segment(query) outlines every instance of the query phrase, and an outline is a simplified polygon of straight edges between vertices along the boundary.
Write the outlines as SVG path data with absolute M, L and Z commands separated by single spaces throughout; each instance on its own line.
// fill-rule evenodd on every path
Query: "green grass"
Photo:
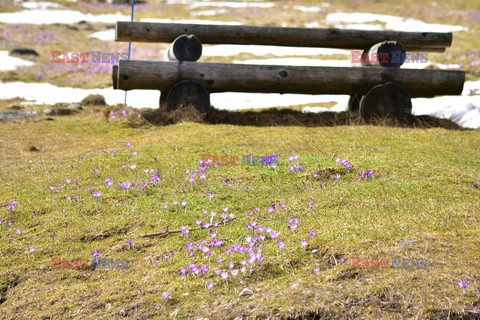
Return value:
M 104 120 L 100 114 L 83 113 L 46 122 L 43 118 L 0 124 L 0 175 L 2 182 L 1 204 L 5 205 L 15 198 L 19 205 L 11 212 L 1 209 L 0 241 L 1 247 L 0 282 L 4 301 L 0 307 L 4 319 L 53 318 L 115 318 L 123 308 L 129 318 L 166 318 L 176 313 L 176 318 L 232 319 L 243 314 L 258 318 L 295 316 L 308 318 L 316 313 L 333 318 L 444 318 L 448 312 L 461 315 L 478 310 L 479 298 L 474 292 L 480 284 L 478 246 L 480 191 L 472 186 L 480 182 L 479 131 L 434 129 L 425 130 L 378 126 L 298 127 L 264 127 L 196 124 L 186 122 L 164 127 L 143 126 L 132 128 L 125 122 Z M 256 266 L 253 275 L 222 281 L 212 273 L 218 257 L 237 264 L 243 257 L 239 254 L 226 255 L 223 250 L 236 243 L 245 243 L 246 226 L 251 220 L 281 232 L 279 238 L 286 243 L 282 252 L 271 239 L 265 240 L 264 261 Z M 210 259 L 196 251 L 194 259 L 188 256 L 185 243 L 210 239 L 207 231 L 191 231 L 187 240 L 176 234 L 163 238 L 142 238 L 146 233 L 177 229 L 182 225 L 193 228 L 197 219 L 206 220 L 201 210 L 215 211 L 220 215 L 224 206 L 238 218 L 234 221 L 218 228 L 218 237 L 225 240 L 222 251 L 215 249 Z M 202 154 L 229 155 L 277 153 L 280 157 L 277 168 L 232 166 L 207 169 L 207 179 L 199 179 L 192 185 L 183 171 L 196 169 Z M 128 270 L 51 270 L 51 257 L 90 259 L 92 250 L 99 250 L 102 258 L 129 259 Z M 428 258 L 428 270 L 351 270 L 351 257 L 374 258 Z M 161 172 L 160 182 L 141 191 L 133 188 L 125 192 L 117 185 L 122 182 L 143 183 L 149 176 L 142 170 L 151 168 Z M 193 261 L 210 265 L 209 277 L 180 276 L 178 269 Z M 289 173 L 287 155 L 298 154 L 305 171 Z M 329 173 L 316 180 L 309 174 L 319 168 L 341 174 L 341 180 L 329 181 Z M 333 160 L 334 154 L 349 160 L 355 166 L 349 171 Z M 287 230 L 286 217 L 301 218 L 295 232 Z M 357 172 L 374 169 L 373 179 L 360 181 Z M 54 194 L 48 186 L 60 186 L 68 178 L 73 181 L 62 190 Z M 172 206 L 172 201 L 188 200 L 187 211 Z M 246 286 L 255 292 L 251 298 L 238 297 Z M 90 187 L 102 193 L 98 202 L 86 191 Z M 172 261 L 164 262 L 161 255 L 172 250 L 176 253 Z M 456 283 L 463 279 L 471 283 L 464 293 Z M 106 176 L 116 181 L 110 189 L 103 183 Z M 398 243 L 406 238 L 418 241 L 406 246 Z M 271 215 L 265 210 L 274 202 L 278 205 Z M 250 218 L 245 214 L 256 207 L 261 209 Z M 212 291 L 204 288 L 207 281 L 215 283 Z M 172 299 L 164 300 L 160 294 L 169 291 Z M 66 196 L 79 196 L 78 202 L 65 200 Z M 131 238 L 137 250 L 131 250 L 126 242 Z M 309 240 L 304 250 L 298 243 L 303 239 Z M 39 152 L 28 152 L 29 145 L 37 146 Z M 312 271 L 318 265 L 322 270 L 317 276 Z M 310 230 L 318 232 L 314 238 L 307 236 Z M 343 265 L 337 261 L 342 255 L 347 259 Z M 37 248 L 33 255 L 28 253 L 29 246 Z M 327 183 L 327 189 L 319 189 L 319 183 Z M 292 282 L 298 282 L 297 290 L 290 287 Z M 213 199 L 206 198 L 209 191 L 214 193 Z M 285 209 L 278 208 L 281 201 L 286 203 Z M 164 203 L 169 203 L 168 211 L 161 208 Z M 14 221 L 12 227 L 6 227 L 6 221 Z M 128 168 L 136 163 L 136 171 Z

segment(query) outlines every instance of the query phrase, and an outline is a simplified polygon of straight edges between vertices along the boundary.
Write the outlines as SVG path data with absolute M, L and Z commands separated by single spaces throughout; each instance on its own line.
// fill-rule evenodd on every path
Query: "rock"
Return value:
M 65 108 L 77 110 L 82 110 L 83 108 L 81 104 L 79 103 L 73 103 L 66 105 Z
M 169 314 L 169 315 L 171 318 L 175 318 L 177 315 L 179 311 L 178 309 L 174 311 Z
M 83 106 L 88 105 L 106 105 L 105 99 L 102 95 L 96 94 L 91 94 L 93 95 L 89 95 L 82 100 L 81 103 Z
M 14 110 L 19 110 L 23 108 L 22 106 L 18 105 L 12 105 L 7 108 Z
M 403 240 L 397 243 L 398 246 L 406 246 L 411 245 L 417 242 L 417 240 L 412 240 L 406 239 L 404 240 Z
M 0 112 L 0 121 L 6 121 L 19 119 L 23 119 L 36 115 L 36 112 Z
M 234 320 L 242 320 L 245 318 L 242 316 L 238 316 L 233 319 Z
M 43 110 L 43 114 L 49 116 L 62 116 L 71 115 L 77 112 L 76 110 L 67 108 L 55 108 L 51 109 L 45 109 Z
M 26 57 L 36 58 L 40 56 L 35 50 L 28 48 L 18 47 L 20 48 L 15 48 L 15 49 L 9 52 L 10 57 L 11 56 L 15 56 Z
M 239 296 L 250 296 L 254 294 L 253 291 L 252 292 L 249 288 L 245 288 L 240 292 Z
M 119 312 L 119 315 L 123 317 L 127 316 L 126 315 L 126 314 L 125 310 L 121 309 Z

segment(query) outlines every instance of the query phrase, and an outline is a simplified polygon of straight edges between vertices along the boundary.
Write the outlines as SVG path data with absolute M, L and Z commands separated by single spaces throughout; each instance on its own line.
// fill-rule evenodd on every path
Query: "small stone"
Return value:
M 126 312 L 122 309 L 119 311 L 119 315 L 124 317 L 125 315 L 126 317 Z
M 235 320 L 243 320 L 243 316 L 238 316 L 233 319 Z
M 254 294 L 249 288 L 245 288 L 240 292 L 239 296 L 250 296 Z
M 108 303 L 105 305 L 105 309 L 108 310 L 112 309 L 111 308 L 111 304 L 109 303 Z
M 397 243 L 398 246 L 406 246 L 411 245 L 417 242 L 417 240 L 412 240 L 406 239 L 404 240 L 403 240 Z
M 76 112 L 74 109 L 64 108 L 55 108 L 51 109 L 44 109 L 43 112 L 45 115 L 52 116 L 62 116 L 74 114 Z
M 179 310 L 178 309 L 174 311 L 169 314 L 169 315 L 171 318 L 175 318 L 177 315 Z

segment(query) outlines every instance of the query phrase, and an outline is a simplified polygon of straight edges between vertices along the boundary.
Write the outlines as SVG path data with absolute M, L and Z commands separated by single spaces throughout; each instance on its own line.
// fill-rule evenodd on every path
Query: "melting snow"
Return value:
M 422 21 L 411 18 L 405 18 L 396 16 L 376 14 L 366 13 L 346 13 L 339 12 L 327 14 L 326 22 L 330 24 L 334 24 L 335 28 L 344 28 L 351 29 L 357 24 L 363 24 L 361 28 L 365 27 L 365 23 L 378 21 L 385 23 L 385 29 L 393 30 L 417 32 L 451 32 L 468 30 L 468 28 L 460 26 L 437 24 L 429 24 Z
M 204 46 L 203 49 L 202 56 L 234 56 L 243 53 L 249 53 L 258 56 L 263 56 L 271 54 L 277 56 L 295 56 L 318 55 L 348 54 L 350 54 L 350 51 L 341 49 L 321 48 L 291 47 L 270 46 L 250 45 L 225 45 L 220 45 Z
M 35 63 L 34 62 L 25 60 L 20 58 L 9 56 L 9 52 L 7 51 L 0 51 L 0 71 L 5 71 L 14 70 L 19 66 L 31 66 Z

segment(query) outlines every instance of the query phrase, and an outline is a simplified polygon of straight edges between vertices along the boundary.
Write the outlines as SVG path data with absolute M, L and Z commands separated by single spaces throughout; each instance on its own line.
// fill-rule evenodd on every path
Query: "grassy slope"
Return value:
M 0 124 L 1 204 L 17 199 L 17 209 L 8 212 L 1 208 L 0 242 L 1 246 L 0 281 L 5 300 L 0 306 L 1 319 L 58 318 L 96 319 L 114 317 L 123 309 L 130 318 L 191 318 L 203 316 L 212 319 L 233 318 L 242 314 L 262 317 L 304 315 L 313 310 L 334 318 L 353 317 L 366 318 L 421 317 L 444 318 L 447 313 L 478 311 L 480 301 L 474 290 L 480 285 L 479 238 L 480 191 L 470 185 L 480 182 L 479 132 L 473 131 L 421 130 L 371 126 L 306 128 L 298 127 L 254 127 L 184 123 L 171 126 L 130 128 L 118 122 L 108 123 L 97 115 L 85 112 L 77 116 L 48 121 L 9 122 Z M 253 276 L 240 276 L 225 283 L 212 273 L 219 255 L 224 257 L 223 270 L 230 259 L 237 264 L 243 257 L 236 253 L 230 257 L 216 248 L 210 260 L 198 251 L 194 258 L 188 257 L 185 243 L 210 238 L 207 231 L 191 231 L 188 241 L 177 234 L 161 239 L 139 237 L 144 234 L 184 225 L 194 228 L 196 219 L 204 219 L 202 208 L 220 213 L 225 205 L 238 217 L 235 221 L 219 228 L 218 237 L 225 239 L 224 247 L 243 242 L 249 220 L 282 232 L 278 238 L 286 242 L 282 252 L 271 239 L 265 241 L 263 264 L 256 265 Z M 224 167 L 208 169 L 207 178 L 190 185 L 183 170 L 196 168 L 202 153 L 222 154 L 222 150 L 231 155 L 276 153 L 281 156 L 278 168 Z M 89 259 L 94 249 L 100 250 L 100 257 L 129 259 L 128 270 L 50 270 L 50 259 L 54 256 Z M 393 257 L 430 259 L 428 270 L 351 270 L 351 257 L 388 258 Z M 143 169 L 161 169 L 162 177 L 157 187 L 124 191 L 117 185 L 122 182 L 143 182 L 149 178 Z M 209 277 L 181 277 L 177 270 L 192 261 L 210 265 Z M 340 181 L 314 180 L 308 173 L 318 167 L 342 174 Z M 288 173 L 286 155 L 299 154 L 305 172 Z M 354 169 L 349 173 L 332 159 L 334 153 L 353 162 Z M 56 194 L 48 186 L 59 186 L 67 178 L 80 181 L 79 187 L 70 184 Z M 286 217 L 298 217 L 302 220 L 294 232 L 287 230 Z M 357 171 L 375 170 L 374 178 L 369 181 L 358 180 Z M 172 206 L 172 200 L 188 200 L 186 212 Z M 252 298 L 237 297 L 245 286 L 256 292 Z M 88 186 L 103 193 L 97 203 L 87 191 Z M 174 260 L 165 262 L 161 256 L 172 249 L 175 253 Z M 463 279 L 471 283 L 464 293 L 456 283 Z M 262 209 L 250 219 L 245 212 L 256 207 Z M 120 168 L 121 164 L 137 164 L 136 171 Z M 105 176 L 116 182 L 110 190 L 104 183 Z M 398 243 L 405 239 L 415 239 L 416 243 L 406 246 Z M 278 208 L 270 215 L 265 209 L 272 203 Z M 132 239 L 137 251 L 129 249 L 126 239 Z M 80 197 L 78 202 L 64 200 L 67 195 Z M 172 298 L 166 301 L 160 295 L 168 290 Z M 211 292 L 204 287 L 207 281 L 215 283 Z M 26 151 L 33 143 L 41 152 Z M 298 243 L 303 239 L 309 240 L 305 250 Z M 318 233 L 313 239 L 307 235 L 312 229 Z M 277 207 L 282 201 L 287 202 L 284 211 Z M 317 276 L 312 270 L 319 265 L 322 270 Z M 33 256 L 27 252 L 30 246 L 37 249 Z M 118 149 L 117 156 L 103 150 Z M 329 184 L 326 189 L 318 188 L 320 182 Z M 338 263 L 340 256 L 348 258 L 344 264 Z M 211 200 L 205 196 L 209 192 L 216 194 Z M 10 220 L 15 222 L 9 229 L 5 222 Z M 169 211 L 161 208 L 164 203 L 169 203 Z M 298 281 L 297 290 L 288 286 Z

